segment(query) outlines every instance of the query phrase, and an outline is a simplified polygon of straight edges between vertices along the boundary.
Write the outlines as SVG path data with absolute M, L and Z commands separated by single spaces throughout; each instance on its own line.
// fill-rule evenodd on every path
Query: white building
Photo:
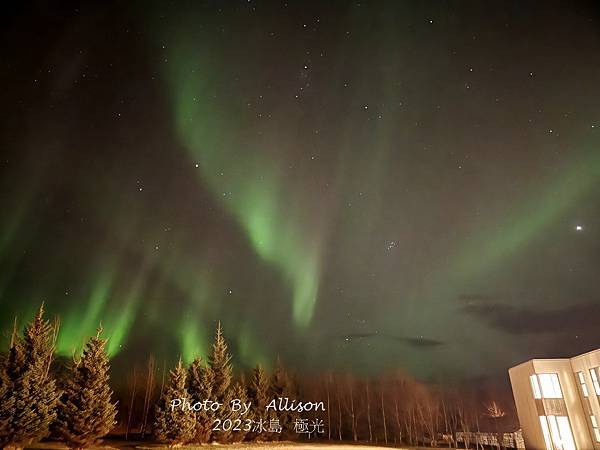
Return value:
M 600 450 L 600 349 L 568 359 L 533 359 L 509 369 L 509 375 L 525 445 L 528 450 Z

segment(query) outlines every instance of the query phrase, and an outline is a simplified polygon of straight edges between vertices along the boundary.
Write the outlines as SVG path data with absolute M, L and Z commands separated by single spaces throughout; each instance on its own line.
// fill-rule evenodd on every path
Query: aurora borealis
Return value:
M 204 355 L 220 319 L 238 365 L 271 364 L 278 355 L 295 370 L 337 369 L 371 373 L 398 367 L 430 379 L 504 375 L 508 366 L 532 357 L 568 356 L 595 348 L 600 341 L 599 229 L 600 225 L 600 11 L 593 2 L 485 2 L 369 1 L 246 1 L 38 3 L 14 6 L 4 16 L 2 153 L 0 159 L 0 321 L 5 343 L 15 316 L 22 324 L 44 300 L 48 312 L 61 318 L 58 352 L 68 357 L 102 321 L 116 371 L 152 353 L 167 361 Z

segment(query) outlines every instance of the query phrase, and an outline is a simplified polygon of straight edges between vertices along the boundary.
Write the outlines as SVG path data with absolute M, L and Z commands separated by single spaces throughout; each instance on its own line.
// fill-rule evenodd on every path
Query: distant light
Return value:
M 581 225 L 576 225 L 575 229 L 577 230 L 575 231 L 583 231 L 583 226 Z

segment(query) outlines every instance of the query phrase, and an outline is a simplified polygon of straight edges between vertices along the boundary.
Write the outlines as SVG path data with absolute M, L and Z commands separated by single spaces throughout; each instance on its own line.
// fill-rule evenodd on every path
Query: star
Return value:
M 578 231 L 583 231 L 583 226 L 581 225 L 576 225 L 575 230 Z

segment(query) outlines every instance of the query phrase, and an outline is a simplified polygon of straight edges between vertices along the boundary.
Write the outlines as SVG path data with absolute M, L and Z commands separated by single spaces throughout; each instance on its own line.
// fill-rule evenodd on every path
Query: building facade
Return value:
M 509 369 L 509 375 L 518 416 L 521 425 L 525 447 L 529 450 L 600 450 L 600 349 L 571 358 L 559 359 L 533 359 Z

